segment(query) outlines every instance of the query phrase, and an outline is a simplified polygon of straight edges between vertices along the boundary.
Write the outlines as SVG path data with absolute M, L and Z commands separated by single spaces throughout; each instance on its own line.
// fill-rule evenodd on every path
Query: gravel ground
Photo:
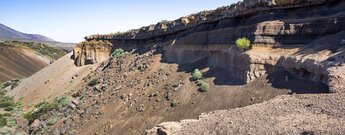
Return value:
M 164 132 L 170 134 L 224 134 L 222 135 L 231 134 L 308 134 L 345 134 L 345 94 L 341 94 L 337 93 L 338 94 L 290 95 L 281 95 L 269 101 L 241 108 L 217 111 L 201 114 L 197 120 L 183 120 L 179 122 L 174 122 L 162 123 L 150 131 L 151 134 L 155 134 Z

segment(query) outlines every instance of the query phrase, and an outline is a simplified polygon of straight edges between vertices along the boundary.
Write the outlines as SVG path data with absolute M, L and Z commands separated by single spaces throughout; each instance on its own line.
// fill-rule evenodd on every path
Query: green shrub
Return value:
M 0 97 L 4 97 L 2 96 L 6 95 L 6 91 L 2 89 L 0 89 Z
M 36 106 L 35 104 L 35 108 L 37 108 L 43 111 L 44 112 L 46 112 L 54 109 L 58 106 L 57 105 L 56 103 L 51 103 L 44 101 L 40 103 L 39 102 Z
M 179 103 L 178 101 L 173 100 L 170 105 L 172 107 L 177 107 Z
M 8 117 L 12 115 L 11 113 L 2 113 L 4 114 L 0 114 L 0 116 L 3 116 Z
M 124 52 L 124 50 L 120 48 L 118 49 L 117 49 L 113 52 L 112 56 L 116 58 L 118 58 L 122 56 Z
M 15 118 L 10 118 L 12 117 L 8 118 L 7 119 L 7 125 L 11 127 L 13 127 L 17 125 L 17 122 Z
M 53 117 L 53 118 L 48 120 L 47 122 L 47 126 L 52 126 L 56 124 L 56 123 L 62 119 L 61 117 Z
M 6 106 L 4 110 L 7 111 L 12 111 L 14 109 L 13 106 L 7 106 L 7 108 Z
M 13 97 L 7 96 L 3 96 L 1 97 L 0 98 L 0 108 L 5 108 L 10 106 L 14 106 L 15 105 Z
M 5 117 L 1 115 L 0 116 L 0 127 L 6 126 L 7 125 L 7 121 Z
M 71 102 L 71 98 L 70 98 L 66 96 L 64 96 L 56 98 L 54 102 L 58 104 L 59 106 L 64 107 L 70 104 Z
M 78 131 L 77 133 L 77 130 L 74 129 L 70 131 L 69 134 L 72 135 L 77 135 Z
M 31 120 L 35 118 L 32 118 L 33 110 L 26 112 L 23 116 L 25 119 L 30 120 Z
M 202 92 L 207 92 L 209 90 L 209 86 L 206 82 L 202 81 L 199 80 L 197 83 L 197 84 L 199 87 L 199 91 Z
M 89 86 L 93 86 L 97 84 L 98 82 L 98 78 L 96 78 L 92 79 L 89 83 Z
M 202 78 L 202 72 L 198 70 L 200 69 L 195 69 L 192 75 L 192 77 L 194 80 L 198 80 Z
M 39 103 L 34 106 L 35 107 L 34 109 L 30 111 L 25 114 L 24 113 L 24 118 L 29 119 L 27 120 L 31 121 L 35 119 L 37 119 L 42 115 L 52 110 L 57 108 L 59 106 L 55 103 L 51 103 L 44 101 Z
M 22 100 L 20 100 L 16 102 L 15 105 L 15 106 L 20 107 L 22 107 L 24 104 Z
M 14 102 L 8 101 L 0 101 L 0 108 L 5 108 L 11 106 L 15 105 L 12 103 Z
M 141 71 L 144 71 L 147 67 L 147 65 L 145 64 L 140 64 L 137 69 Z
M 241 50 L 244 51 L 249 49 L 251 45 L 250 40 L 245 37 L 241 38 L 240 38 L 236 40 L 236 47 Z

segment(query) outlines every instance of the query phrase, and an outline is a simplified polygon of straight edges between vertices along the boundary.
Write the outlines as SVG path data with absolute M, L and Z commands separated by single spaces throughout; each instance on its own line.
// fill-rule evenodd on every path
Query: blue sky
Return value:
M 239 0 L 0 0 L 0 23 L 1 23 L 19 31 L 27 33 L 41 34 L 62 42 L 78 42 L 82 41 L 84 36 L 92 34 L 105 34 L 120 31 L 124 31 L 155 23 L 162 20 L 173 20 L 186 15 L 204 10 L 210 10 L 222 6 L 229 5 L 238 1 Z

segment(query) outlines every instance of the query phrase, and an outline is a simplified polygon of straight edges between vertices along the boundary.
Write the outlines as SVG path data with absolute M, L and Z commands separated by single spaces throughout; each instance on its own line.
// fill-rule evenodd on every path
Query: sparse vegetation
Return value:
M 58 121 L 62 119 L 62 117 L 55 117 L 53 118 L 49 120 L 48 119 L 47 126 L 51 126 L 55 125 Z
M 0 108 L 3 108 L 5 112 L 6 111 L 11 113 L 8 113 L 0 114 L 0 127 L 6 126 L 8 127 L 12 127 L 16 126 L 17 122 L 15 118 L 13 116 L 17 115 L 18 116 L 19 114 L 20 116 L 23 111 L 23 101 L 22 103 L 23 98 L 20 98 L 19 101 L 15 102 L 14 98 L 10 96 L 6 96 L 6 90 L 2 88 L 5 88 L 10 86 L 12 87 L 11 83 L 7 83 L 7 84 L 0 86 Z M 8 82 L 10 82 L 9 80 Z
M 168 101 L 172 100 L 173 96 L 171 92 L 169 91 L 164 95 L 166 96 L 164 96 L 167 101 Z
M 209 90 L 209 86 L 206 82 L 199 80 L 198 80 L 197 84 L 199 87 L 199 91 L 202 92 L 207 92 Z
M 10 106 L 14 106 L 15 105 L 13 97 L 6 96 L 2 95 L 0 99 L 0 108 L 5 108 Z
M 12 106 L 8 106 L 3 109 L 6 111 L 12 111 L 14 108 Z
M 192 75 L 192 77 L 194 80 L 198 80 L 202 78 L 202 74 L 203 75 L 201 71 L 198 70 L 200 69 L 195 69 Z
M 22 107 L 23 109 L 23 101 L 22 103 L 23 98 L 20 98 L 19 101 L 15 102 L 14 98 L 11 96 L 6 96 L 7 91 L 3 88 L 11 87 L 12 89 L 16 87 L 18 84 L 20 80 L 18 79 L 13 79 L 15 80 L 8 81 L 4 83 L 0 84 L 0 108 L 3 108 L 5 112 L 6 111 L 11 112 L 11 114 L 17 114 L 23 111 Z
M 12 85 L 11 83 L 11 89 L 12 89 L 16 88 L 19 84 L 20 83 L 20 79 L 15 79 L 11 80 Z
M 69 106 L 71 103 L 71 98 L 67 96 L 62 96 L 55 98 L 55 100 L 51 102 L 44 101 L 37 104 L 33 107 L 33 109 L 27 112 L 22 116 L 29 121 L 29 125 L 30 124 L 36 119 L 40 119 L 39 120 L 45 121 L 48 127 L 52 126 L 62 119 L 66 114 L 66 108 L 69 108 Z
M 236 40 L 236 47 L 242 51 L 244 51 L 250 49 L 251 45 L 251 44 L 250 40 L 245 37 L 241 38 L 240 38 Z
M 68 106 L 71 102 L 71 98 L 70 98 L 66 96 L 61 96 L 63 97 L 59 97 L 55 99 L 55 101 L 59 106 L 60 107 L 64 107 Z
M 174 100 L 173 100 L 170 105 L 172 107 L 177 107 L 179 103 L 178 101 Z
M 11 82 L 9 81 L 5 82 L 0 84 L 0 90 L 2 90 L 11 85 Z
M 34 109 L 30 111 L 25 114 L 24 113 L 24 118 L 28 119 L 29 121 L 33 121 L 33 120 L 38 118 L 43 114 L 47 113 L 47 112 L 57 108 L 58 106 L 55 102 L 51 103 L 47 102 L 48 101 L 45 101 L 41 102 L 34 106 Z
M 17 46 L 25 48 L 29 48 L 36 51 L 37 52 L 41 55 L 45 56 L 52 60 L 56 60 L 61 57 L 65 55 L 67 53 L 59 49 L 45 44 L 33 42 L 29 42 L 15 41 L 4 41 L 6 42 L 2 45 L 15 46 Z
M 199 69 L 195 69 L 192 75 L 192 79 L 195 80 L 196 80 L 197 86 L 199 87 L 199 91 L 201 92 L 205 92 L 208 91 L 209 87 L 209 85 L 205 82 L 201 80 L 199 79 L 201 79 L 203 75 L 201 71 Z
M 138 65 L 137 70 L 141 71 L 141 72 L 147 69 L 148 68 L 148 64 L 146 63 L 142 63 Z
M 7 119 L 7 126 L 12 127 L 13 127 L 17 125 L 17 122 L 15 118 L 11 117 L 10 117 L 8 118 Z
M 2 115 L 0 113 L 0 127 L 6 126 L 7 122 L 6 118 Z
M 88 82 L 89 86 L 93 86 L 97 84 L 98 82 L 98 78 L 96 78 L 92 79 L 89 83 Z
M 12 86 L 9 88 L 13 89 L 16 88 L 19 84 L 21 80 L 19 79 L 12 79 L 12 80 L 4 82 L 5 83 L 0 83 L 0 93 L 5 91 L 2 90 L 6 88 L 10 86 Z M 6 95 L 4 94 L 0 94 L 1 95 Z
M 123 56 L 124 52 L 124 50 L 120 48 L 118 49 L 117 49 L 113 52 L 112 56 L 116 58 L 119 58 Z

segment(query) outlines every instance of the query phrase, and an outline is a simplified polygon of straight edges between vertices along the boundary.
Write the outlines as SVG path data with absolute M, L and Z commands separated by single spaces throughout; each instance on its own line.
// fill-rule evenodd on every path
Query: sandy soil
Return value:
M 76 67 L 73 60 L 69 58 L 73 54 L 69 53 L 56 61 L 52 64 L 36 73 L 28 78 L 23 80 L 18 87 L 10 91 L 9 90 L 9 95 L 13 96 L 17 99 L 24 96 L 24 104 L 34 104 L 41 101 L 46 100 L 50 100 L 71 90 L 76 87 L 80 83 L 82 79 L 98 66 L 97 64 L 80 67 Z

